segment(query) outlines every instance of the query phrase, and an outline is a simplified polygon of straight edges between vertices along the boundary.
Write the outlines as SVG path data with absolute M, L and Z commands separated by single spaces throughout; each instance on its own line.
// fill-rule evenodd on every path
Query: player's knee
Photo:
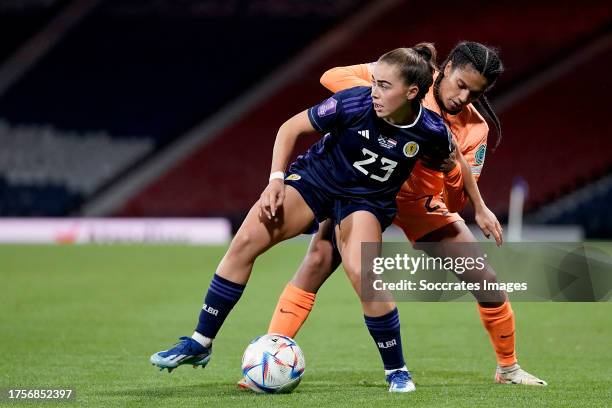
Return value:
M 347 275 L 347 276 L 353 285 L 359 283 L 361 276 L 361 265 L 358 259 L 357 261 L 348 259 L 350 260 L 343 261 L 343 266 Z
M 481 280 L 485 280 L 490 283 L 497 283 L 497 277 L 494 271 L 491 267 L 487 265 L 487 266 L 481 273 Z
M 253 235 L 249 231 L 245 230 L 239 230 L 233 239 L 230 245 L 228 252 L 233 256 L 250 256 L 254 251 L 254 242 Z
M 330 243 L 323 241 L 316 244 L 308 253 L 303 263 L 303 268 L 311 274 L 329 274 L 331 266 L 333 254 L 333 249 Z
M 301 288 L 310 292 L 317 292 L 320 287 L 327 278 L 332 272 L 332 256 L 331 249 L 328 254 L 326 248 L 323 247 L 322 250 L 310 250 L 299 268 L 292 281 L 296 285 Z

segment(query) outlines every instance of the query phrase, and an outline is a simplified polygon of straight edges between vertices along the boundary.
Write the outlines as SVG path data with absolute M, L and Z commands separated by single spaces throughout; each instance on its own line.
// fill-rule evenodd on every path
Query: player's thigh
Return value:
M 396 307 L 392 294 L 379 291 L 375 293 L 369 290 L 363 291 L 362 284 L 374 281 L 372 269 L 374 258 L 381 255 L 382 231 L 379 220 L 370 211 L 357 211 L 344 218 L 341 223 L 336 229 L 336 236 L 342 258 L 342 263 L 348 277 L 361 301 L 364 314 L 373 317 L 386 315 Z M 369 243 L 367 248 L 362 248 L 362 243 Z
M 462 221 L 457 221 L 444 226 L 432 232 L 416 243 L 415 248 L 422 249 L 430 256 L 457 258 L 478 258 L 485 259 L 485 254 L 480 244 L 464 222 Z M 486 261 L 483 268 L 475 266 L 471 268 L 464 268 L 461 273 L 454 271 L 458 279 L 467 283 L 479 283 L 480 287 L 484 287 L 484 281 L 491 283 L 497 282 L 497 278 L 493 267 Z M 492 303 L 503 302 L 507 297 L 504 291 L 482 291 L 478 292 L 472 292 L 479 302 L 484 303 Z
M 337 268 L 340 262 L 340 257 L 332 242 L 332 237 L 334 224 L 332 220 L 328 219 L 319 224 L 319 230 L 313 235 L 306 255 L 295 275 L 292 280 L 292 284 L 308 292 L 316 293 L 325 281 Z
M 294 187 L 285 186 L 285 197 L 282 207 L 276 211 L 276 216 L 269 220 L 265 215 L 259 216 L 259 201 L 253 205 L 231 243 L 229 251 L 235 256 L 249 258 L 255 257 L 277 243 L 300 234 L 307 230 L 315 219 L 312 211 Z
M 417 242 L 446 242 L 450 243 L 461 242 L 478 242 L 467 226 L 464 221 L 459 220 L 459 221 L 450 222 L 430 232 L 417 240 Z
M 352 213 L 343 219 L 340 224 L 336 228 L 336 239 L 342 259 L 342 263 L 346 272 L 354 286 L 357 285 L 361 275 L 362 260 L 364 265 L 372 265 L 373 258 L 380 254 L 380 245 L 382 238 L 382 232 L 380 224 L 378 220 L 374 214 L 368 211 L 361 210 Z M 362 254 L 362 243 L 370 243 L 367 251 Z M 364 257 L 372 258 L 369 263 Z
M 457 258 L 484 258 L 484 252 L 480 244 L 466 225 L 464 221 L 456 221 L 443 226 L 421 238 L 415 244 L 415 248 L 424 250 L 430 256 Z M 489 265 L 483 269 L 474 268 L 457 275 L 461 280 L 472 281 L 479 281 L 485 278 L 495 276 Z

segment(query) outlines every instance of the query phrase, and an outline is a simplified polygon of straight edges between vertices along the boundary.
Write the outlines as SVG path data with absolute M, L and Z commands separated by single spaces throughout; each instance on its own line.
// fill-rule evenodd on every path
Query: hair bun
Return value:
M 435 64 L 437 55 L 435 47 L 433 43 L 419 43 L 411 48 L 429 62 L 430 61 Z

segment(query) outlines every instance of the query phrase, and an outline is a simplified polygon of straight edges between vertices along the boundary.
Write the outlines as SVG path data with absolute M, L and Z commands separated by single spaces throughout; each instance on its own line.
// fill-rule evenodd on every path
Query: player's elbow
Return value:
M 334 87 L 334 75 L 335 67 L 324 72 L 320 79 L 320 83 L 327 89 L 333 92 L 335 92 Z
M 296 138 L 303 134 L 308 133 L 314 131 L 314 129 L 308 118 L 307 109 L 297 114 L 286 121 L 282 124 L 276 137 L 287 138 Z

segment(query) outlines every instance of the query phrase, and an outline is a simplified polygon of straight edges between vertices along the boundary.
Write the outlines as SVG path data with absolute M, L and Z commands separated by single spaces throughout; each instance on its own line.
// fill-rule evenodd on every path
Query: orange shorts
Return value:
M 463 220 L 459 214 L 449 212 L 440 194 L 417 197 L 419 198 L 398 196 L 396 200 L 398 211 L 393 223 L 402 229 L 409 240 L 413 243 L 427 234 L 453 222 Z

